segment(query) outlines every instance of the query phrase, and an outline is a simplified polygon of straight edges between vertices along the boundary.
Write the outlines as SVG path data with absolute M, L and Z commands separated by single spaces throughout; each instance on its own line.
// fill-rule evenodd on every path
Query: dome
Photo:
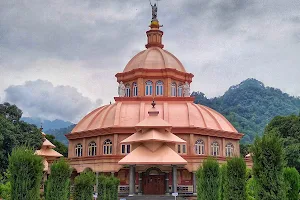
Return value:
M 141 68 L 148 69 L 164 69 L 168 68 L 177 70 L 181 72 L 187 72 L 182 64 L 174 55 L 167 51 L 158 47 L 151 47 L 147 49 L 143 51 L 142 51 L 133 57 L 128 63 L 125 68 L 123 72 L 128 72 L 132 70 Z
M 160 102 L 158 101 L 155 107 L 159 112 L 159 116 L 173 126 L 173 128 L 180 127 L 196 127 L 211 130 L 239 133 L 237 131 L 224 116 L 212 109 L 202 105 L 191 103 L 193 102 L 180 102 L 176 101 L 172 102 Z M 77 132 L 87 131 L 111 127 L 133 127 L 146 118 L 151 107 L 151 102 L 139 101 L 123 101 L 97 108 L 82 119 L 73 130 L 72 133 Z

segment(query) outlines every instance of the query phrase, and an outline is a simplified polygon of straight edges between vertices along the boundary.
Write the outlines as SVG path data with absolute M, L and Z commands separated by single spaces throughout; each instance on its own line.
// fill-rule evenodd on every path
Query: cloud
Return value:
M 100 98 L 107 104 L 117 95 L 117 86 L 114 74 L 121 72 L 127 63 L 135 54 L 144 49 L 148 27 L 151 17 L 151 9 L 148 1 L 134 0 L 127 1 L 121 0 L 63 0 L 59 1 L 39 0 L 23 1 L 0 1 L 0 96 L 4 95 L 4 90 L 11 85 L 23 85 L 24 82 L 38 79 L 47 80 L 55 85 L 69 85 L 93 102 Z M 300 86 L 298 82 L 300 71 L 300 27 L 299 0 L 278 0 L 274 1 L 260 0 L 163 0 L 158 3 L 158 16 L 164 32 L 163 41 L 165 48 L 176 56 L 184 65 L 187 71 L 195 75 L 191 86 L 193 91 L 202 91 L 209 97 L 220 95 L 231 86 L 251 77 L 261 80 L 266 85 L 279 88 L 286 92 L 296 96 L 300 96 Z M 60 117 L 73 118 L 68 115 L 60 115 Z
M 51 82 L 43 80 L 37 80 L 35 81 L 28 81 L 21 85 L 13 85 L 8 87 L 5 91 L 5 101 L 15 104 L 23 110 L 26 116 L 35 117 L 39 117 L 43 119 L 59 119 L 68 120 L 75 123 L 82 117 L 89 112 L 94 108 L 102 104 L 102 100 L 100 99 L 96 100 L 96 102 L 92 102 L 88 97 L 84 97 L 77 89 L 73 87 L 60 85 L 54 86 Z

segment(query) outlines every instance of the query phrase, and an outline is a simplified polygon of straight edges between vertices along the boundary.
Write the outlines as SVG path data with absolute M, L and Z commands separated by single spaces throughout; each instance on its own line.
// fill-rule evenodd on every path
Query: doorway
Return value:
M 144 178 L 144 182 L 143 186 L 144 190 L 144 194 L 149 195 L 161 195 L 165 194 L 165 180 L 164 175 L 149 175 L 145 177 Z

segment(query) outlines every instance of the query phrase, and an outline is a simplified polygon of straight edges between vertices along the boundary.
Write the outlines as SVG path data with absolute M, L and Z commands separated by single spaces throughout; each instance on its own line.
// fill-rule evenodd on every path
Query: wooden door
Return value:
M 146 177 L 145 176 L 143 181 L 144 183 L 144 194 L 153 195 L 160 195 L 165 193 L 165 186 L 164 175 L 150 175 Z

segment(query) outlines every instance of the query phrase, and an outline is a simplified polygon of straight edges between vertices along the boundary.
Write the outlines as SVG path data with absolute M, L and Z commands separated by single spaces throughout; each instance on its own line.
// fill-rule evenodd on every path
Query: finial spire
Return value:
M 153 102 L 151 104 L 153 109 L 154 108 L 155 108 L 156 103 L 155 102 L 153 97 Z
M 154 5 L 152 5 L 151 0 L 149 0 L 152 10 L 152 18 L 150 26 L 150 30 L 147 31 L 148 43 L 146 44 L 146 48 L 155 47 L 163 48 L 164 46 L 162 43 L 162 37 L 163 33 L 159 28 L 163 26 L 158 24 L 160 23 L 159 22 L 157 18 L 157 12 L 158 8 L 157 7 L 157 3 L 154 3 Z
M 43 123 L 41 121 L 40 131 L 43 131 Z
M 155 20 L 157 20 L 157 11 L 158 9 L 156 3 L 153 4 L 155 5 L 152 5 L 151 0 L 149 0 L 150 4 L 152 8 L 152 21 Z

